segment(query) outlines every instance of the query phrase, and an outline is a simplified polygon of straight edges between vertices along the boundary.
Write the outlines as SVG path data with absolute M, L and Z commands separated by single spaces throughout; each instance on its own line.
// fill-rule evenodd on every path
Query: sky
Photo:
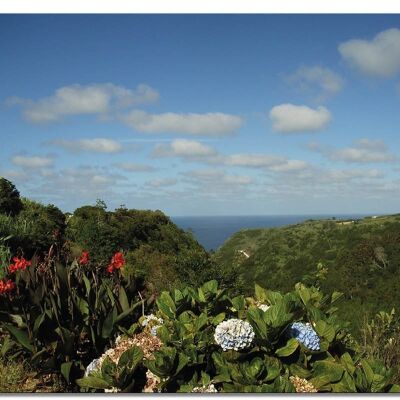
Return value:
M 398 15 L 131 15 L 4 15 L 0 16 L 0 175 L 12 181 L 23 196 L 70 211 L 102 198 L 111 210 L 124 204 L 128 208 L 163 210 L 169 216 L 210 215 L 344 214 L 349 213 L 383 214 L 399 212 L 400 184 L 400 20 Z

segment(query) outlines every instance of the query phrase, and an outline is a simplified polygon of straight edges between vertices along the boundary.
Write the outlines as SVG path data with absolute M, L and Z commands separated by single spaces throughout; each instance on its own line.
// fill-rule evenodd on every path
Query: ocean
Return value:
M 171 217 L 174 223 L 184 230 L 190 230 L 199 243 L 207 250 L 216 250 L 233 234 L 242 229 L 253 228 L 276 227 L 299 223 L 309 219 L 325 219 L 334 217 L 337 219 L 355 219 L 367 216 L 366 214 L 354 214 L 352 215 L 286 215 L 264 216 L 187 216 Z

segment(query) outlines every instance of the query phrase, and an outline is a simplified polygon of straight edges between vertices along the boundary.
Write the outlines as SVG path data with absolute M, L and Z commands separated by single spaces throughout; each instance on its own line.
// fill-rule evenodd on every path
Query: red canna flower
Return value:
M 25 258 L 21 257 L 22 258 L 14 257 L 13 260 L 14 264 L 9 265 L 9 272 L 12 273 L 13 273 L 19 270 L 25 270 L 27 266 L 29 266 L 31 265 L 31 261 L 27 261 Z
M 87 251 L 82 251 L 82 253 L 79 260 L 79 264 L 82 265 L 87 265 L 89 262 L 89 252 Z
M 110 263 L 107 268 L 107 272 L 111 273 L 115 270 L 113 269 L 120 269 L 125 263 L 125 261 L 122 253 L 120 252 L 116 252 L 112 258 Z
M 13 291 L 15 287 L 15 285 L 13 281 L 4 279 L 2 280 L 0 280 L 0 295 L 5 295 Z

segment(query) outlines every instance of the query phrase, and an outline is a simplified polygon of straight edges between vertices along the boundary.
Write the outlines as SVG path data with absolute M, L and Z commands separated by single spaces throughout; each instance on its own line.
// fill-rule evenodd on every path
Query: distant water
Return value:
M 335 217 L 338 219 L 355 219 L 367 216 L 366 214 L 354 214 L 352 215 L 298 215 L 264 216 L 203 216 L 171 217 L 174 223 L 184 230 L 190 230 L 198 241 L 206 250 L 216 250 L 233 234 L 242 229 L 253 228 L 276 227 L 302 222 L 309 219 L 325 219 Z

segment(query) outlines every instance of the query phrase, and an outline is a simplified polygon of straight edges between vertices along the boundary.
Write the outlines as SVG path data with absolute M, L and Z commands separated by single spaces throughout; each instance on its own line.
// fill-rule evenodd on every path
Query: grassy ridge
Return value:
M 400 284 L 398 277 L 400 270 L 400 214 L 352 221 L 320 220 L 309 220 L 299 224 L 276 228 L 242 230 L 232 236 L 214 255 L 216 262 L 224 269 L 238 276 L 242 290 L 249 293 L 254 283 L 273 289 L 287 291 L 297 282 L 302 280 L 305 275 L 312 273 L 320 262 L 328 268 L 327 278 L 322 284 L 323 290 L 330 292 L 337 290 L 345 292 L 345 299 L 339 308 L 343 317 L 352 321 L 354 332 L 358 331 L 364 316 L 373 314 L 382 309 L 390 311 L 392 307 L 400 310 L 400 299 L 398 295 Z

